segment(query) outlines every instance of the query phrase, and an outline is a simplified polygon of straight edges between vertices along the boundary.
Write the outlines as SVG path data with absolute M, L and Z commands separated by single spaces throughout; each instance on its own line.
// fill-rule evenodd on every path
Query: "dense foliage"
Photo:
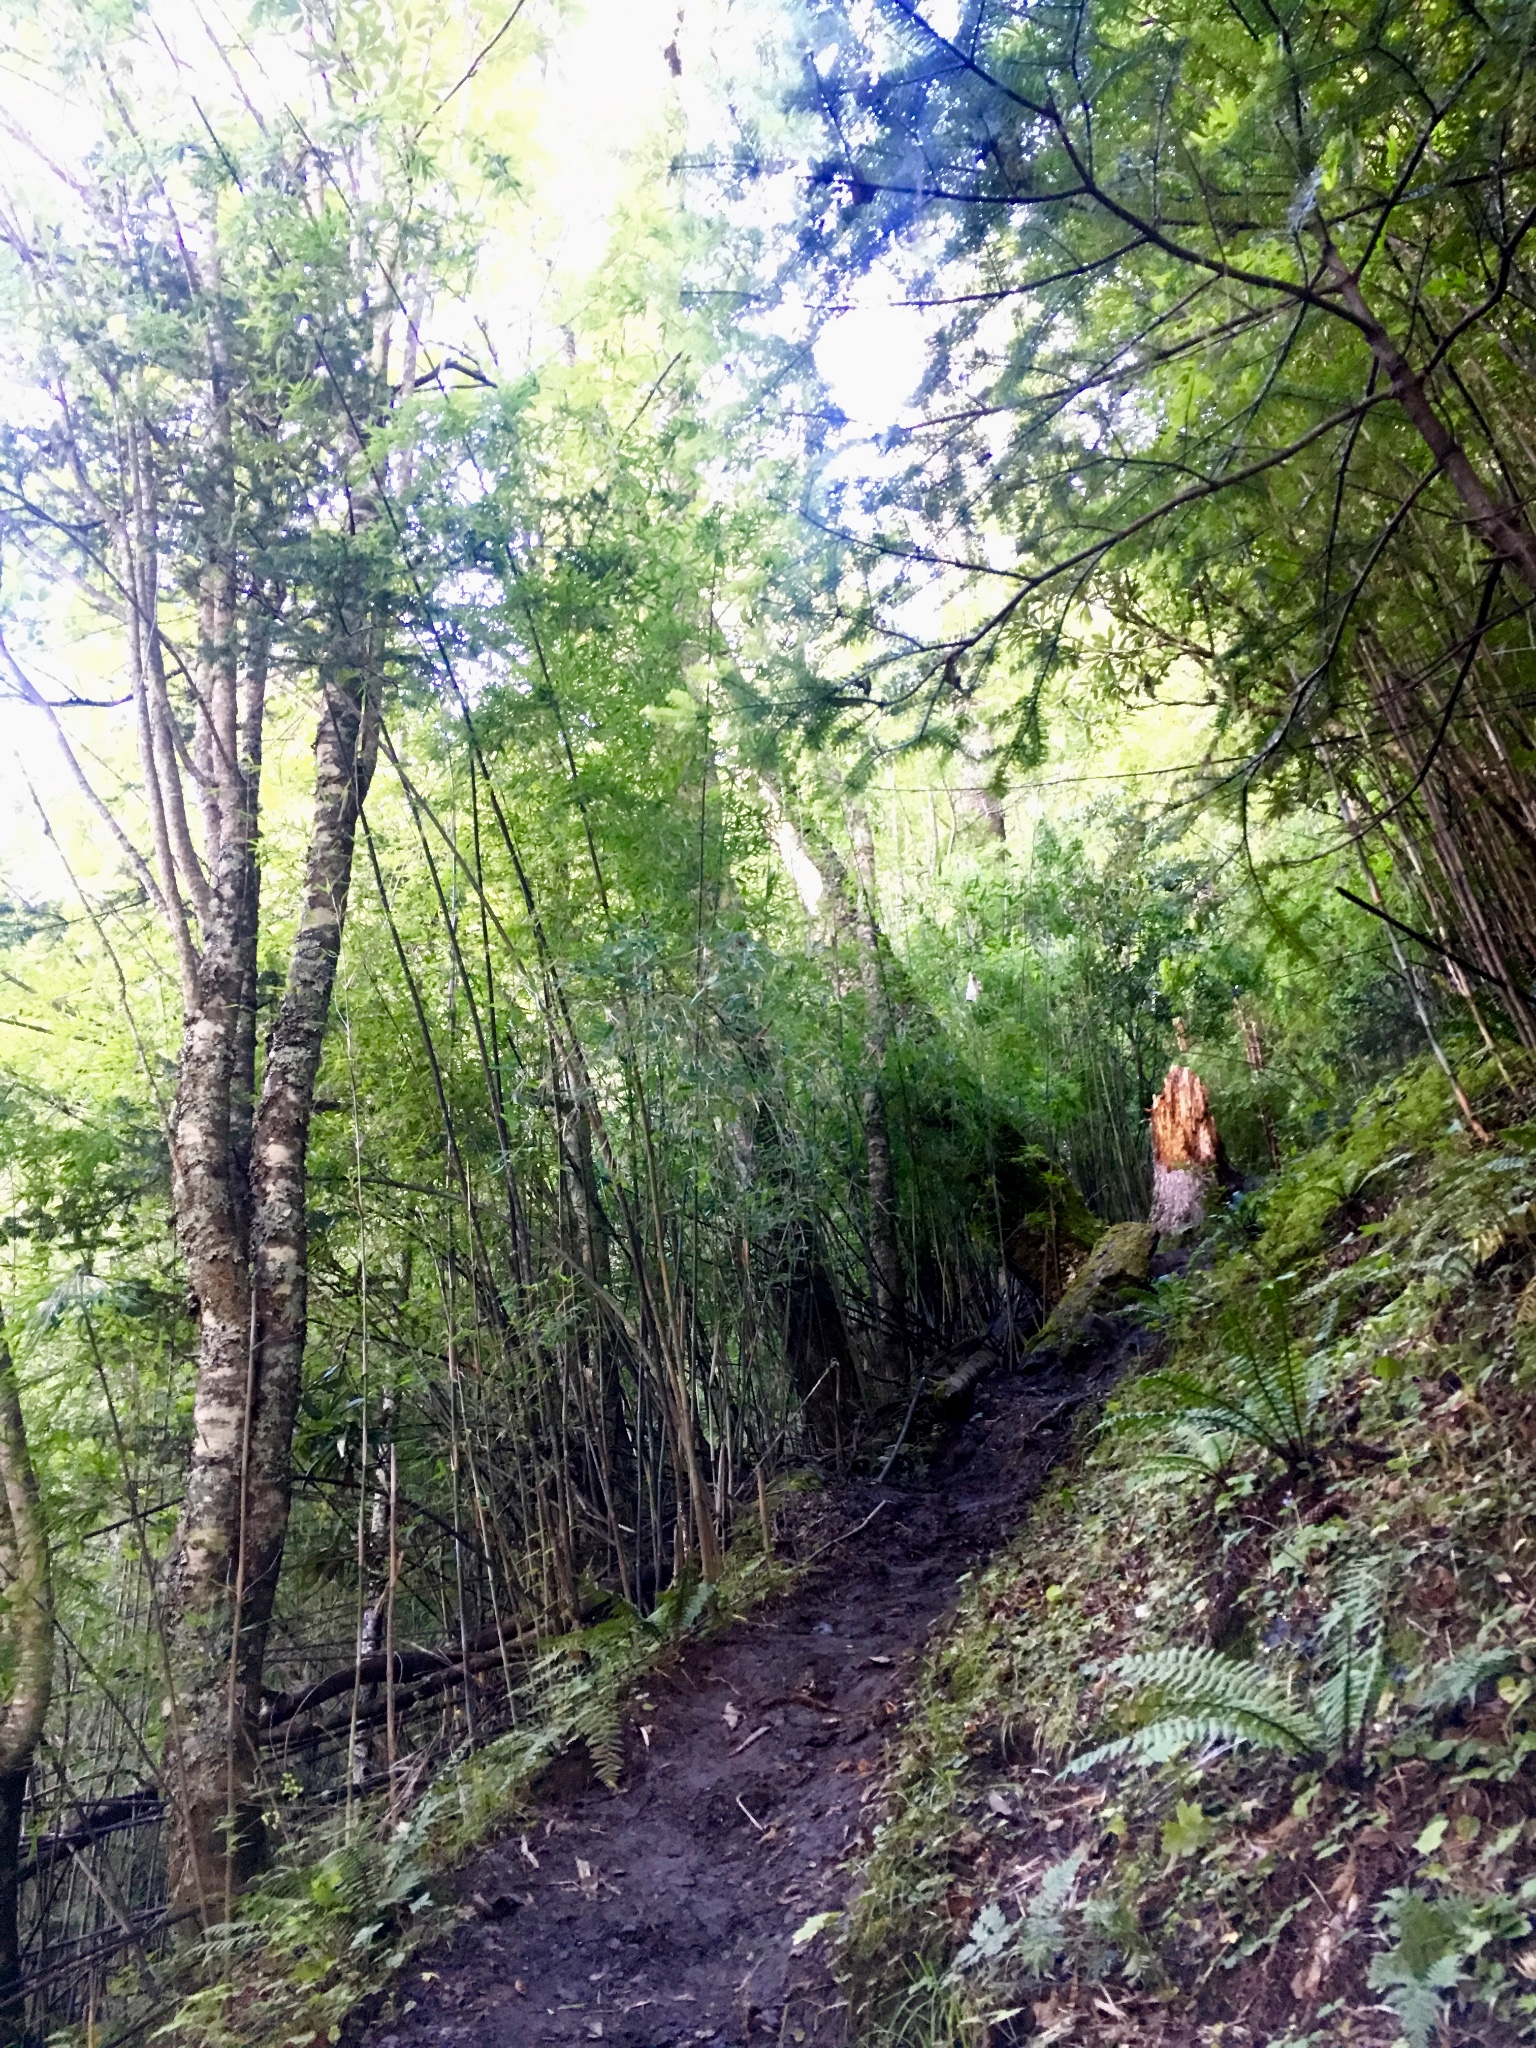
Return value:
M 247 1918 L 204 1956 L 188 2037 L 334 2025 L 362 1982 L 433 1918 L 432 1865 L 496 1822 L 563 1742 L 610 1762 L 619 1689 L 677 1634 L 766 1586 L 772 1491 L 792 1469 L 869 1470 L 905 1439 L 931 1360 L 976 1331 L 1038 1321 L 1053 1289 L 1012 1251 L 1043 1187 L 1074 1187 L 1101 1220 L 1146 1216 L 1148 1106 L 1173 1058 L 1197 1065 L 1216 1099 L 1234 1193 L 1322 1138 L 1426 1043 L 1422 1129 L 1484 1130 L 1457 1060 L 1511 1061 L 1529 1035 L 1533 821 L 1526 671 L 1527 10 L 1167 7 L 757 7 L 773 65 L 686 110 L 659 86 L 656 135 L 622 165 L 594 268 L 544 262 L 563 194 L 530 136 L 570 14 L 304 5 L 183 48 L 155 10 L 9 8 L 15 168 L 0 196 L 0 654 L 21 739 L 0 938 L 0 1208 L 4 1224 L 0 1667 L 0 2015 L 90 2030 L 103 1999 L 162 2010 L 154 1954 L 182 1919 Z M 816 371 L 818 339 L 852 296 L 917 300 L 928 366 L 915 407 L 864 444 Z M 1274 1725 L 1298 1755 L 1361 1757 L 1366 1722 L 1344 1670 L 1381 1633 L 1363 1587 L 1338 1589 L 1328 1670 Z M 1273 1681 L 1233 1638 L 1230 1665 L 1126 1666 L 1145 1724 L 1257 1710 Z M 1261 1459 L 1278 1382 L 1259 1337 L 1257 1379 L 1185 1384 L 1181 1431 Z M 1319 1248 L 1302 1167 L 1212 1285 L 1237 1293 Z M 1292 1386 L 1293 1460 L 1312 1472 L 1329 1395 Z M 7 1868 L 22 1876 L 21 1953 L 7 1947 Z M 938 2008 L 965 2000 L 923 1931 Z M 714 46 L 677 33 L 658 77 Z

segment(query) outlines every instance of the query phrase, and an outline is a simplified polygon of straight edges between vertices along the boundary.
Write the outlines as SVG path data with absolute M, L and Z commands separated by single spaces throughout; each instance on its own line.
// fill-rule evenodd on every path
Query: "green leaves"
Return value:
M 1443 2007 L 1441 1993 L 1454 1989 L 1460 1978 L 1463 1960 L 1478 1944 L 1474 1917 L 1469 1901 L 1454 1899 L 1430 1900 L 1410 1890 L 1398 1888 L 1387 1896 L 1381 1916 L 1396 1938 L 1391 1948 L 1371 1959 L 1368 1983 L 1386 1994 L 1385 2001 L 1398 2017 L 1411 2048 L 1428 2048 L 1437 2035 Z
M 1521 444 L 1525 376 L 1504 338 L 1513 298 L 1532 289 L 1528 221 L 1536 179 L 1520 141 L 1536 113 L 1529 0 L 1494 13 L 1390 0 L 1366 13 L 1308 0 L 1278 17 L 1237 7 L 978 0 L 965 10 L 961 61 L 924 4 L 883 0 L 858 13 L 824 0 L 808 7 L 808 44 L 827 59 L 803 99 L 826 156 L 805 208 L 805 232 L 841 299 L 877 260 L 933 311 L 925 404 L 898 441 L 907 467 L 868 493 L 882 536 L 870 563 L 869 620 L 896 640 L 912 581 L 926 575 L 949 602 L 945 627 L 892 658 L 916 693 L 932 675 L 966 697 L 1010 663 L 1020 670 L 1003 716 L 1019 735 L 1038 730 L 1046 684 L 1080 702 L 1090 687 L 1188 704 L 1192 675 L 1223 705 L 1221 753 L 1242 768 L 1202 778 L 1207 804 L 1233 803 L 1248 833 L 1261 780 L 1276 804 L 1336 809 L 1342 793 L 1396 850 L 1413 841 L 1415 872 L 1460 945 L 1493 914 L 1512 958 L 1529 959 L 1522 911 L 1533 881 L 1456 832 L 1454 847 L 1411 802 L 1443 702 L 1450 743 L 1432 742 L 1444 771 L 1457 744 L 1530 801 L 1508 750 L 1525 731 L 1514 688 L 1497 690 L 1483 732 L 1465 704 L 1386 677 L 1456 664 L 1462 639 L 1518 662 L 1524 634 L 1487 568 L 1530 593 L 1536 548 L 1524 513 L 1497 530 L 1477 508 L 1530 501 Z M 933 569 L 933 531 L 964 534 L 972 572 Z M 1510 1013 L 1527 1044 L 1533 1030 L 1517 996 Z
M 1011 1923 L 998 1904 L 992 1901 L 982 1907 L 951 1966 L 952 1978 L 962 1978 L 1005 1960 L 1016 1961 L 1029 1973 L 1044 1974 L 1066 1940 L 1066 1915 L 1089 1851 L 1084 1845 L 1047 1866 L 1018 1920 Z
M 1326 1750 L 1354 1760 L 1363 1750 L 1367 1728 L 1381 1696 L 1385 1678 L 1384 1653 L 1385 1568 L 1380 1560 L 1367 1552 L 1346 1548 L 1337 1560 L 1330 1578 L 1331 1602 L 1321 1626 L 1321 1656 L 1334 1667 L 1314 1698 L 1317 1720 Z
M 1172 1815 L 1161 1830 L 1162 1853 L 1173 1862 L 1196 1854 L 1211 1840 L 1215 1830 L 1201 1806 L 1193 1801 L 1179 1800 Z
M 1294 1704 L 1286 1687 L 1261 1666 L 1203 1648 L 1184 1647 L 1123 1657 L 1111 1670 L 1133 1693 L 1132 1709 L 1142 1725 L 1077 1757 L 1066 1767 L 1069 1775 L 1080 1775 L 1104 1763 L 1127 1759 L 1146 1765 L 1164 1764 L 1191 1747 L 1211 1743 L 1249 1742 L 1295 1755 L 1320 1749 L 1325 1739 L 1317 1717 Z
M 1312 1691 L 1310 1705 L 1297 1703 L 1294 1685 L 1264 1665 L 1201 1647 L 1177 1647 L 1120 1658 L 1110 1670 L 1131 1692 L 1136 1728 L 1073 1759 L 1066 1771 L 1074 1776 L 1122 1758 L 1147 1766 L 1162 1765 L 1197 1745 L 1236 1743 L 1357 1763 L 1385 1683 L 1384 1651 L 1385 1567 L 1371 1553 L 1345 1550 L 1330 1575 L 1330 1603 L 1321 1623 L 1317 1663 L 1325 1674 Z
M 1150 1375 L 1138 1388 L 1135 1406 L 1113 1416 L 1112 1428 L 1131 1438 L 1164 1432 L 1180 1447 L 1175 1454 L 1192 1470 L 1218 1471 L 1224 1461 L 1222 1446 L 1255 1448 L 1295 1468 L 1313 1459 L 1319 1447 L 1318 1419 L 1330 1379 L 1327 1353 L 1320 1347 L 1302 1347 L 1292 1335 L 1288 1292 L 1282 1283 L 1262 1283 L 1245 1289 L 1224 1307 L 1217 1322 L 1218 1339 L 1225 1353 L 1223 1379 L 1211 1379 L 1180 1369 Z

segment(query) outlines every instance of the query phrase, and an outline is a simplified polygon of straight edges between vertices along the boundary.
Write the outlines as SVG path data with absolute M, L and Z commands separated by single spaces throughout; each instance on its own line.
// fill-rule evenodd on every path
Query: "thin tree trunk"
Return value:
M 847 872 L 834 849 L 823 844 L 815 850 L 789 815 L 780 792 L 766 774 L 759 773 L 759 785 L 768 813 L 772 836 L 809 916 L 824 918 L 834 945 L 851 937 L 856 949 L 864 1014 L 865 1084 L 860 1095 L 868 1218 L 868 1264 L 871 1306 L 876 1335 L 873 1377 L 887 1396 L 904 1387 L 908 1374 L 908 1335 L 895 1177 L 884 1084 L 889 1035 L 888 1008 L 882 970 L 874 844 L 867 818 L 860 807 L 850 806 L 848 815 L 858 886 L 850 890 Z M 834 990 L 840 999 L 845 990 L 834 949 Z
M 1426 386 L 1394 342 L 1364 296 L 1357 279 L 1324 231 L 1321 235 L 1323 266 L 1341 303 L 1353 317 L 1401 407 L 1453 485 L 1466 508 L 1471 526 L 1496 558 L 1508 563 L 1531 591 L 1536 591 L 1536 539 L 1520 510 L 1500 502 L 1482 479 L 1466 452 L 1439 415 Z
M 0 1712 L 0 2042 L 19 2042 L 23 2036 L 24 2009 L 19 1996 L 21 1969 L 18 1917 L 18 1878 L 23 1807 L 32 1760 L 51 1700 L 54 1650 L 50 1555 L 39 1492 L 31 1459 L 11 1354 L 0 1322 L 0 1571 L 3 1575 L 5 1607 L 3 1637 L 10 1687 Z
M 858 883 L 854 911 L 865 1019 L 865 1078 L 861 1106 L 866 1162 L 871 1297 L 876 1326 L 880 1378 L 889 1386 L 904 1387 L 908 1374 L 906 1304 L 899 1236 L 899 1212 L 884 1086 L 884 1071 L 888 1054 L 888 1008 L 881 966 L 873 835 L 863 809 L 853 808 L 848 815 Z

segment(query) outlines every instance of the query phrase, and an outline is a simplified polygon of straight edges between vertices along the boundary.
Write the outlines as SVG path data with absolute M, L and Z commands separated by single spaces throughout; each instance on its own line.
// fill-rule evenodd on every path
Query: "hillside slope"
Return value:
M 1185 1278 L 1158 1287 L 1172 1347 L 1163 1367 L 1126 1385 L 1009 1548 L 971 1585 L 955 1623 L 930 1653 L 859 1900 L 844 1931 L 843 1964 L 862 2039 L 884 2043 L 1280 2044 L 1507 2043 L 1536 2039 L 1536 1833 L 1530 1753 L 1536 1749 L 1536 1133 L 1528 1075 L 1465 1074 L 1492 1139 L 1481 1146 L 1451 1121 L 1442 1077 L 1415 1067 L 1228 1221 Z

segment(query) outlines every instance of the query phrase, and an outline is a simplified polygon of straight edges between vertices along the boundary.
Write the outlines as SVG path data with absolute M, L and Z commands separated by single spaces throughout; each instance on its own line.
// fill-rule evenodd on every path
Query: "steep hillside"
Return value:
M 1463 1074 L 1491 1140 L 1481 1145 L 1449 1117 L 1444 1078 L 1426 1063 L 1374 1095 L 1339 1135 L 1289 1165 L 1262 1197 L 1243 1200 L 1182 1277 L 1156 1286 L 1170 1347 L 1161 1367 L 1125 1385 L 1009 1550 L 978 1578 L 927 1663 L 843 1957 L 867 2041 L 1165 2044 L 1510 2043 L 1536 2038 L 1536 1839 L 1529 1758 L 1536 1745 L 1536 1137 L 1528 1070 Z

